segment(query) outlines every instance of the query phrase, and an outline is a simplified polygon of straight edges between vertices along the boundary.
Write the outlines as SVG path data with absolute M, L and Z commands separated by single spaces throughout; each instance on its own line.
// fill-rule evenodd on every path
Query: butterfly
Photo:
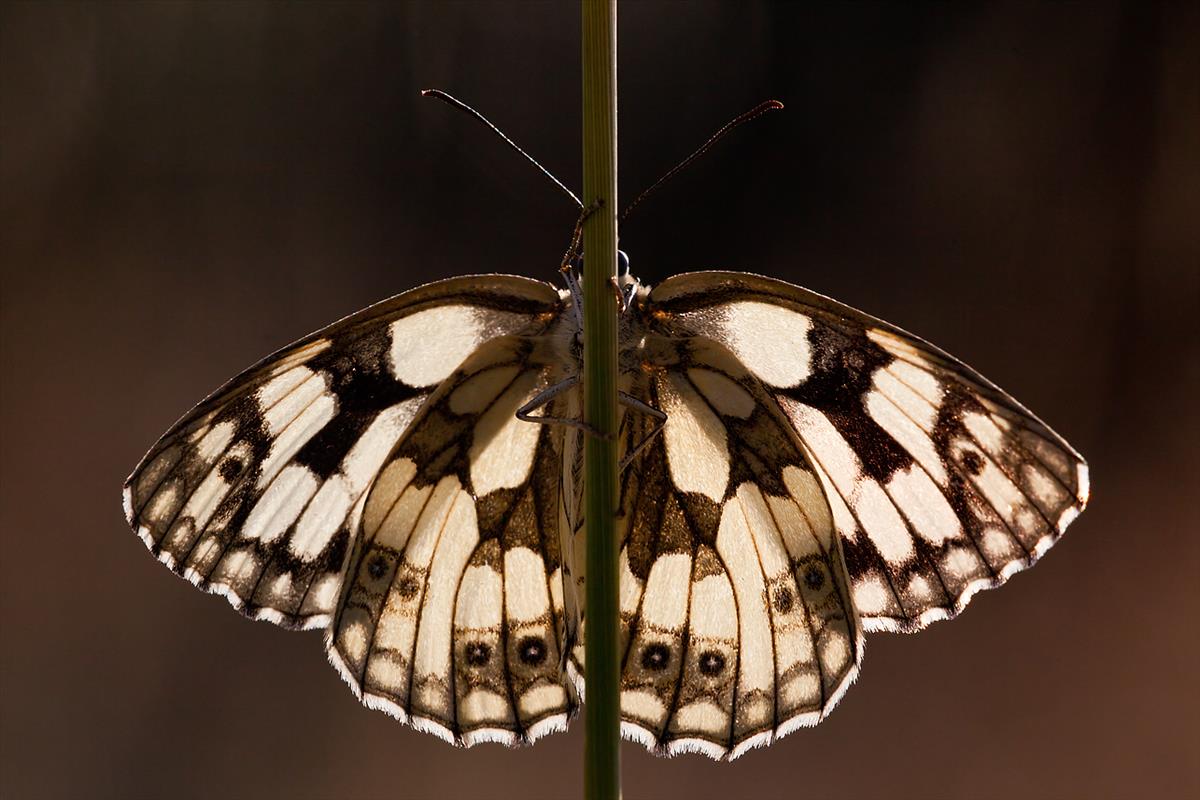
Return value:
M 1084 508 L 1090 491 L 1084 458 L 1028 410 L 962 362 L 899 328 L 808 290 L 774 279 L 736 272 L 678 274 L 651 288 L 625 273 L 619 327 L 621 716 L 624 735 L 663 755 L 692 751 L 728 760 L 826 717 L 858 674 L 866 631 L 914 631 L 959 613 L 977 591 L 998 586 L 1039 559 Z M 223 595 L 243 614 L 290 628 L 323 630 L 329 659 L 363 703 L 457 744 L 530 742 L 565 727 L 580 703 L 586 630 L 581 499 L 580 290 L 516 276 L 479 275 L 432 282 L 360 311 L 285 347 L 231 380 L 174 425 L 139 463 L 124 487 L 125 516 L 158 560 L 205 591 Z

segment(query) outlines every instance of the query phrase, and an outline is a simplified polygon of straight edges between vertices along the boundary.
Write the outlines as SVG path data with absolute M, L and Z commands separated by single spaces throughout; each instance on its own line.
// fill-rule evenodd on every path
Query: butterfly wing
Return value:
M 620 441 L 627 454 L 648 442 L 622 476 L 619 534 L 622 729 L 625 736 L 661 753 L 701 752 L 715 758 L 734 758 L 802 726 L 815 724 L 832 709 L 856 674 L 862 655 L 862 635 L 849 595 L 849 577 L 818 478 L 781 411 L 727 348 L 701 337 L 689 336 L 651 346 L 642 370 L 625 374 L 628 395 L 667 414 L 661 432 L 654 436 L 658 420 L 635 405 L 624 408 Z M 582 676 L 585 665 L 581 645 L 573 654 L 572 669 Z
M 512 275 L 455 278 L 423 286 L 372 306 L 296 342 L 235 377 L 176 423 L 147 454 L 124 485 L 124 506 L 129 523 L 160 561 L 204 590 L 221 594 L 246 614 L 290 627 L 310 628 L 327 626 L 339 595 L 343 565 L 350 550 L 364 495 L 385 459 L 435 387 L 485 341 L 520 331 L 544 329 L 560 308 L 559 294 L 548 284 Z
M 578 703 L 561 667 L 563 617 L 562 572 L 558 534 L 561 430 L 517 419 L 516 411 L 561 377 L 561 364 L 537 362 L 538 340 L 513 336 L 487 343 L 433 393 L 368 492 L 343 591 L 327 643 L 331 661 L 365 703 L 459 745 L 495 740 L 514 745 L 563 728 Z
M 792 424 L 827 497 L 851 578 L 853 603 L 866 630 L 918 630 L 932 621 L 957 615 L 976 591 L 1000 585 L 1011 575 L 1032 565 L 1061 535 L 1086 504 L 1089 490 L 1087 464 L 1064 440 L 1013 399 L 963 363 L 909 333 L 832 300 L 784 282 L 747 274 L 711 272 L 675 276 L 651 291 L 646 313 L 679 335 L 705 336 L 728 347 L 769 391 Z

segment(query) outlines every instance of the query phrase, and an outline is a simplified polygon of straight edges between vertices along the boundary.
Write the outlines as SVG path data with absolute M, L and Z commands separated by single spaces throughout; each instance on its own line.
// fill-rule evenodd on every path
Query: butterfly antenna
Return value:
M 582 201 L 568 188 L 535 159 L 518 145 L 478 111 L 449 94 L 439 89 L 423 89 L 420 94 L 425 97 L 433 97 L 468 113 L 486 126 L 514 150 L 522 156 L 547 177 L 580 208 L 584 207 Z
M 710 149 L 733 130 L 744 123 L 748 122 L 772 110 L 780 110 L 784 108 L 783 104 L 776 100 L 768 100 L 747 111 L 728 122 L 711 136 L 705 143 L 638 195 L 622 214 L 619 221 L 623 223 L 635 207 L 671 178 L 684 169 Z

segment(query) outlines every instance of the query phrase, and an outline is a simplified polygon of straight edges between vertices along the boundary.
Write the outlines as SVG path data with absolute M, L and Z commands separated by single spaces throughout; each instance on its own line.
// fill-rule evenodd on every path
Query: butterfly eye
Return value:
M 630 274 L 630 264 L 628 256 L 624 251 L 618 250 L 617 252 L 618 268 L 618 275 L 623 276 Z

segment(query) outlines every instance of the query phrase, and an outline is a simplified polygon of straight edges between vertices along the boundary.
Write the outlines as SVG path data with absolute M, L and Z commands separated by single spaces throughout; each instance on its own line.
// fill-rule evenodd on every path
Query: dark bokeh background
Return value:
M 249 622 L 159 567 L 123 523 L 119 485 L 145 449 L 195 400 L 263 354 L 346 313 L 421 282 L 467 272 L 504 271 L 550 279 L 576 212 L 547 182 L 466 117 L 416 95 L 421 86 L 443 87 L 473 102 L 572 186 L 580 173 L 578 25 L 576 4 L 11 4 L 0 18 L 0 255 L 3 265 L 0 610 L 0 794 L 6 797 L 572 797 L 580 791 L 582 727 L 531 748 L 457 750 L 360 707 L 325 662 L 318 637 Z M 695 757 L 659 761 L 632 744 L 624 750 L 626 798 L 1179 797 L 1198 794 L 1198 533 L 1200 222 L 1200 15 L 1195 4 L 790 5 L 626 2 L 621 11 L 621 187 L 628 199 L 732 115 L 773 96 L 788 110 L 742 130 L 639 210 L 622 234 L 636 270 L 647 281 L 701 267 L 745 269 L 792 280 L 890 319 L 964 357 L 1040 414 L 1092 461 L 1094 503 L 1038 569 L 977 600 L 963 617 L 913 636 L 871 635 L 863 676 L 828 722 L 726 766 Z

